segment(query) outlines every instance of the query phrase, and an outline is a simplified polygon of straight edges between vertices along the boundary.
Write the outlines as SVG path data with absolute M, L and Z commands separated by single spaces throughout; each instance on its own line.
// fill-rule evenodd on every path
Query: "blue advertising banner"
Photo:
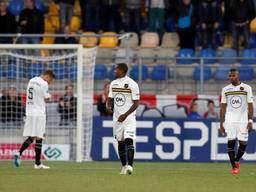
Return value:
M 218 122 L 210 121 L 212 120 L 192 121 L 177 119 L 149 118 L 137 118 L 137 135 L 135 148 L 136 150 L 135 159 L 147 161 L 177 161 L 181 162 L 183 161 L 200 162 L 219 161 L 228 160 L 228 156 L 226 152 L 226 143 L 227 141 L 225 137 L 220 136 L 218 130 L 219 126 Z M 112 122 L 112 118 L 95 117 L 93 125 L 92 154 L 92 160 L 118 160 L 117 142 L 113 137 Z M 247 161 L 256 161 L 256 133 L 254 131 L 250 133 L 247 151 L 243 159 Z

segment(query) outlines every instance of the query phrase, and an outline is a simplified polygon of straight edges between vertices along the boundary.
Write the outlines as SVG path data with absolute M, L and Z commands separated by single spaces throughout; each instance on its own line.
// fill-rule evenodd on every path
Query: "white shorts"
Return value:
M 24 127 L 23 136 L 28 137 L 35 137 L 42 138 L 42 140 L 45 136 L 46 118 L 46 116 L 26 116 L 25 124 Z
M 136 120 L 125 120 L 125 121 L 121 123 L 117 121 L 115 122 L 114 123 L 113 130 L 113 134 L 116 140 L 119 141 L 123 141 L 128 138 L 135 140 L 136 138 Z
M 225 130 L 227 134 L 227 139 L 229 140 L 233 140 L 237 138 L 240 141 L 248 141 L 248 131 L 247 127 L 248 123 L 225 123 L 224 126 Z

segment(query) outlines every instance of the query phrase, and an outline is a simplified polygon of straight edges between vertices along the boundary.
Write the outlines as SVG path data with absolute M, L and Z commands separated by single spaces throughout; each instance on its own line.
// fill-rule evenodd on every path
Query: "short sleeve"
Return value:
M 47 99 L 51 97 L 50 93 L 49 95 L 48 84 L 44 84 L 46 85 L 42 86 L 42 90 L 44 98 Z
M 108 96 L 109 98 L 113 98 L 112 86 L 112 82 L 109 87 L 109 92 Z
M 247 102 L 249 103 L 253 103 L 253 96 L 252 89 L 249 85 L 247 95 Z
M 225 104 L 226 102 L 227 104 L 226 98 L 225 91 L 223 87 L 221 95 L 221 103 Z
M 132 100 L 139 100 L 140 99 L 140 95 L 139 88 L 137 83 L 134 83 L 134 84 L 131 89 L 132 95 Z

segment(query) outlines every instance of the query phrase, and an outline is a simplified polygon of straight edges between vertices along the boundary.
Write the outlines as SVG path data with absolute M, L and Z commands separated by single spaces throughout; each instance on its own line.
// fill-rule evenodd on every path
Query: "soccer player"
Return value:
M 116 79 L 110 83 L 109 92 L 107 103 L 107 108 L 110 113 L 114 110 L 113 117 L 113 131 L 115 139 L 118 141 L 118 150 L 119 156 L 122 166 L 120 174 L 132 174 L 133 170 L 134 148 L 134 142 L 136 135 L 136 110 L 139 104 L 139 99 L 140 97 L 138 84 L 136 82 L 126 75 L 128 70 L 128 66 L 124 63 L 120 63 L 116 65 L 115 72 Z M 126 164 L 128 160 L 128 165 Z
M 240 160 L 244 153 L 246 149 L 248 138 L 248 132 L 252 130 L 253 126 L 253 97 L 252 90 L 250 86 L 241 82 L 239 79 L 239 72 L 235 69 L 231 69 L 229 73 L 229 79 L 231 84 L 228 85 L 222 89 L 221 101 L 220 118 L 220 132 L 224 135 L 226 134 L 228 140 L 227 145 L 227 149 L 232 168 L 231 174 L 238 174 L 240 171 Z M 239 147 L 237 153 L 235 153 L 236 138 L 239 142 Z
M 23 136 L 27 138 L 20 148 L 19 152 L 15 154 L 14 159 L 14 163 L 16 167 L 19 167 L 21 162 L 20 159 L 24 150 L 26 150 L 33 141 L 35 141 L 35 162 L 34 169 L 47 169 L 51 168 L 42 164 L 41 163 L 40 159 L 42 147 L 42 141 L 45 137 L 46 115 L 45 111 L 46 109 L 46 102 L 49 101 L 51 96 L 48 91 L 48 85 L 51 83 L 55 76 L 52 70 L 47 70 L 39 77 L 35 77 L 30 80 L 28 84 L 26 94 L 27 94 L 26 103 L 26 118 L 24 128 Z

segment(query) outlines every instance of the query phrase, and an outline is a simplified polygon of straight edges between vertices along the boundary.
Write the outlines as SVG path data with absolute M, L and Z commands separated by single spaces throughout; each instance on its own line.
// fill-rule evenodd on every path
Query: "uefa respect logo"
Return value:
M 44 154 L 50 159 L 58 159 L 62 154 L 61 150 L 55 147 L 54 148 L 49 146 L 49 148 L 48 146 L 46 150 L 45 148 Z

